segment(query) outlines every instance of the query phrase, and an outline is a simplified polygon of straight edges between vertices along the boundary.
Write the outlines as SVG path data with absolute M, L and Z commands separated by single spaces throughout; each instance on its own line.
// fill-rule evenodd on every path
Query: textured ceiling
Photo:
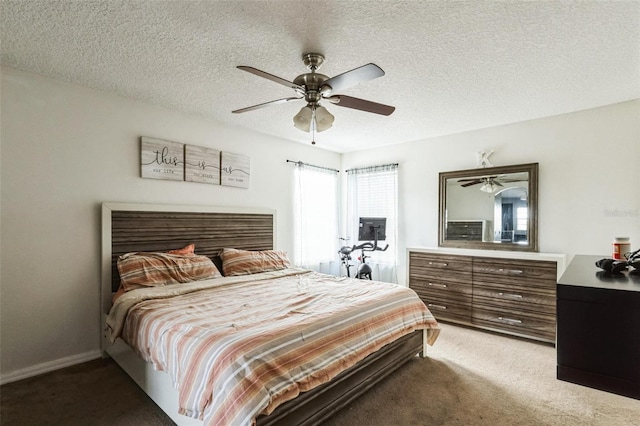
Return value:
M 293 127 L 292 117 L 305 103 L 298 101 L 234 115 L 230 111 L 295 94 L 293 90 L 235 68 L 245 64 L 289 80 L 307 71 L 301 60 L 303 53 L 320 52 L 327 58 L 320 72 L 333 76 L 373 61 L 387 72 L 385 76 L 347 89 L 341 93 L 397 107 L 389 118 L 327 104 L 336 119 L 332 128 L 316 135 L 317 147 L 346 152 L 560 114 L 640 98 L 640 1 L 455 2 L 451 1 L 275 1 L 1 1 L 1 65 L 117 94 L 307 144 L 312 136 Z

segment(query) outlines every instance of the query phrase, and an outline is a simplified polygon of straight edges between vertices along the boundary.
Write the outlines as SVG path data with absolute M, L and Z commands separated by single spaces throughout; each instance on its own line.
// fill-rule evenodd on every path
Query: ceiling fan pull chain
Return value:
M 313 108 L 312 106 L 312 116 L 311 120 L 312 134 L 312 145 L 314 145 L 316 144 L 315 139 L 316 121 L 315 112 L 315 104 Z

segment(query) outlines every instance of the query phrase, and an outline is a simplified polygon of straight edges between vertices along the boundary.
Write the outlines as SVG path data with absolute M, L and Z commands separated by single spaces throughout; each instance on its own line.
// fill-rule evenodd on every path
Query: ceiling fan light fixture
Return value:
M 313 130 L 320 132 L 331 128 L 335 118 L 326 108 L 310 103 L 299 111 L 293 118 L 294 126 L 300 130 L 307 132 L 311 132 Z
M 300 109 L 300 111 L 293 118 L 294 126 L 300 130 L 307 132 L 310 132 L 313 113 L 312 108 L 308 105 Z
M 315 107 L 315 113 L 316 131 L 321 132 L 330 128 L 331 128 L 335 118 L 327 109 L 321 106 Z
M 498 187 L 491 182 L 485 182 L 479 189 L 484 192 L 491 193 L 493 193 L 496 189 Z

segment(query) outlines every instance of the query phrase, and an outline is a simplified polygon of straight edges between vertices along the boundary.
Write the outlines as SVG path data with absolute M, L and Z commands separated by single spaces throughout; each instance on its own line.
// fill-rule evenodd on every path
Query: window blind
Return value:
M 386 217 L 386 238 L 385 242 L 379 242 L 379 246 L 390 245 L 386 252 L 381 251 L 369 252 L 371 259 L 367 261 L 378 269 L 378 273 L 374 273 L 374 279 L 391 282 L 397 282 L 396 270 L 397 258 L 397 207 L 398 163 L 386 165 L 347 170 L 348 179 L 347 190 L 348 203 L 347 210 L 347 224 L 350 241 L 357 241 L 358 237 L 359 217 Z

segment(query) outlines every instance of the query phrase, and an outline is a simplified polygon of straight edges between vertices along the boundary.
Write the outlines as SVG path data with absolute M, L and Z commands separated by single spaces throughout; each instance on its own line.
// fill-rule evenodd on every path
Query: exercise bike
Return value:
M 390 245 L 386 244 L 384 248 L 378 247 L 378 242 L 376 237 L 373 242 L 366 242 L 359 245 L 353 245 L 352 247 L 346 246 L 342 246 L 338 252 L 340 255 L 342 265 L 344 265 L 347 272 L 347 277 L 351 277 L 350 269 L 353 265 L 350 263 L 352 251 L 361 250 L 361 256 L 358 257 L 361 261 L 354 277 L 360 279 L 365 279 L 372 280 L 372 269 L 370 265 L 366 263 L 366 259 L 372 256 L 365 254 L 365 252 L 380 251 L 386 251 Z

